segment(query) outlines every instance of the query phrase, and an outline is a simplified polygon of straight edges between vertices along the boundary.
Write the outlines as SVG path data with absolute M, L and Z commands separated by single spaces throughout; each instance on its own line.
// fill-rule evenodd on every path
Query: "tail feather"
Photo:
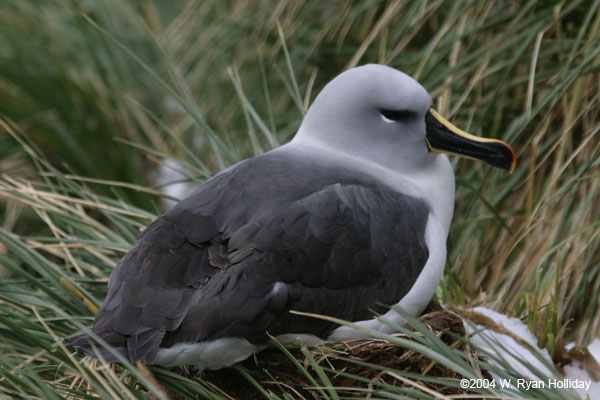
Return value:
M 115 351 L 123 356 L 123 357 L 128 358 L 127 349 L 127 339 L 123 336 L 115 332 L 96 332 L 92 331 L 93 335 L 86 331 L 82 331 L 63 340 L 63 344 L 68 347 L 78 347 L 82 349 L 86 355 L 98 360 L 101 357 L 108 362 L 119 362 L 118 358 L 112 353 L 102 344 L 94 339 L 94 336 L 98 337 L 107 344 Z
M 92 330 L 90 335 L 90 331 L 83 331 L 64 339 L 63 342 L 67 347 L 78 347 L 82 349 L 86 355 L 96 359 L 102 358 L 108 362 L 121 362 L 111 351 L 107 350 L 106 345 L 110 346 L 114 352 L 115 351 L 126 359 L 133 363 L 140 361 L 147 365 L 153 364 L 157 356 L 160 344 L 165 333 L 164 331 L 151 330 L 135 335 L 125 336 L 113 331 L 101 331 L 97 332 Z M 105 344 L 99 343 L 94 337 L 100 338 Z

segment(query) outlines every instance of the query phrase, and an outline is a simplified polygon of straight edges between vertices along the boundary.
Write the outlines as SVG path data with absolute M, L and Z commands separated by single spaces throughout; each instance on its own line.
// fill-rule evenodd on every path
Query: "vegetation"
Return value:
M 566 341 L 586 344 L 600 333 L 600 235 L 600 149 L 600 1 L 501 0 L 369 1 L 182 0 L 125 2 L 117 0 L 4 0 L 0 6 L 0 330 L 0 393 L 10 398 L 165 398 L 167 389 L 186 398 L 223 398 L 219 388 L 168 370 L 129 365 L 115 366 L 84 360 L 63 347 L 60 339 L 91 324 L 93 307 L 102 304 L 110 271 L 135 240 L 135 234 L 160 213 L 160 192 L 155 185 L 157 166 L 164 160 L 177 160 L 176 169 L 193 182 L 201 182 L 228 165 L 286 142 L 293 135 L 308 105 L 322 86 L 344 68 L 369 62 L 385 63 L 411 74 L 428 89 L 438 110 L 458 126 L 476 134 L 504 139 L 518 152 L 517 170 L 511 175 L 468 160 L 452 159 L 457 177 L 456 210 L 448 244 L 448 269 L 436 298 L 449 305 L 466 306 L 482 304 L 525 320 L 542 345 L 556 356 Z M 414 320 L 419 336 L 415 350 L 467 377 L 481 376 L 482 367 L 503 376 L 507 373 L 484 361 L 474 365 Z M 372 384 L 370 391 L 378 398 L 431 398 L 437 395 L 415 386 L 401 387 Z M 311 372 L 324 398 L 339 398 L 344 392 L 327 386 L 327 372 L 304 351 L 308 363 L 297 367 Z M 535 398 L 568 398 L 569 394 L 549 390 L 537 392 Z M 63 282 L 70 282 L 88 301 L 88 305 L 78 300 Z M 389 372 L 415 383 L 415 377 L 394 369 Z M 284 395 L 261 388 L 267 399 Z M 531 396 L 515 390 L 510 396 Z M 481 389 L 492 398 L 499 393 Z

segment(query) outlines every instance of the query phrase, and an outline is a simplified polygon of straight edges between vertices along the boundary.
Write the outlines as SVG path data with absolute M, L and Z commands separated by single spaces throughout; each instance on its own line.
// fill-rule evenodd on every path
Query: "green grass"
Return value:
M 507 140 L 518 153 L 517 170 L 511 175 L 471 161 L 452 159 L 457 177 L 456 209 L 448 243 L 448 269 L 438 297 L 446 303 L 471 306 L 481 304 L 523 319 L 551 354 L 569 340 L 585 344 L 600 334 L 599 216 L 600 142 L 600 1 L 382 1 L 302 2 L 261 0 L 142 2 L 54 0 L 43 2 L 8 0 L 0 4 L 0 340 L 0 393 L 13 398 L 162 397 L 163 393 L 150 378 L 188 398 L 222 398 L 219 390 L 159 368 L 151 368 L 152 376 L 133 366 L 109 368 L 106 364 L 83 361 L 61 347 L 59 339 L 91 324 L 93 314 L 59 282 L 66 278 L 98 307 L 104 299 L 108 274 L 135 239 L 135 235 L 160 212 L 159 195 L 151 173 L 164 158 L 179 160 L 183 173 L 197 183 L 236 161 L 268 150 L 291 139 L 308 105 L 323 85 L 345 68 L 369 62 L 385 63 L 413 75 L 430 91 L 436 108 L 458 126 L 476 134 Z M 447 355 L 454 368 L 465 368 L 459 356 L 428 337 L 423 345 Z M 386 386 L 386 394 L 415 396 Z M 538 398 L 561 398 L 565 393 L 543 393 Z M 324 387 L 324 397 L 336 398 L 335 390 Z M 316 367 L 314 378 L 323 385 L 323 376 Z

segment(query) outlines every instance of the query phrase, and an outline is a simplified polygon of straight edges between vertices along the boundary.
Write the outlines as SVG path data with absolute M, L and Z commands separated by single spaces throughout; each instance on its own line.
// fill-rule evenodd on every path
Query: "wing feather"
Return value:
M 297 160 L 291 160 L 271 155 L 251 159 L 218 175 L 200 187 L 196 192 L 148 226 L 138 237 L 138 242 L 122 259 L 111 275 L 108 295 L 94 322 L 93 332 L 126 353 L 131 361 L 153 362 L 160 347 L 169 347 L 178 342 L 202 341 L 232 336 L 244 338 L 254 343 L 267 340 L 266 334 L 307 333 L 325 337 L 336 326 L 291 314 L 289 310 L 308 311 L 353 320 L 369 318 L 373 310 L 381 309 L 380 304 L 395 304 L 412 286 L 428 257 L 423 235 L 429 209 L 421 200 L 401 195 L 357 173 L 346 175 Z M 83 347 L 88 354 L 93 355 L 88 334 L 79 334 L 65 340 L 67 344 Z M 314 173 L 312 179 L 303 175 L 308 169 Z

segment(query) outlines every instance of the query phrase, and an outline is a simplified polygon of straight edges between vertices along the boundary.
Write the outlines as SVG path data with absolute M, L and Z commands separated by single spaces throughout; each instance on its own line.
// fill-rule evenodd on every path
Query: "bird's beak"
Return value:
M 426 142 L 430 151 L 450 154 L 483 161 L 493 166 L 507 170 L 511 172 L 515 169 L 516 163 L 515 153 L 510 146 L 501 140 L 478 137 L 465 132 L 459 129 L 448 121 L 432 108 L 430 108 L 425 117 L 426 129 Z

